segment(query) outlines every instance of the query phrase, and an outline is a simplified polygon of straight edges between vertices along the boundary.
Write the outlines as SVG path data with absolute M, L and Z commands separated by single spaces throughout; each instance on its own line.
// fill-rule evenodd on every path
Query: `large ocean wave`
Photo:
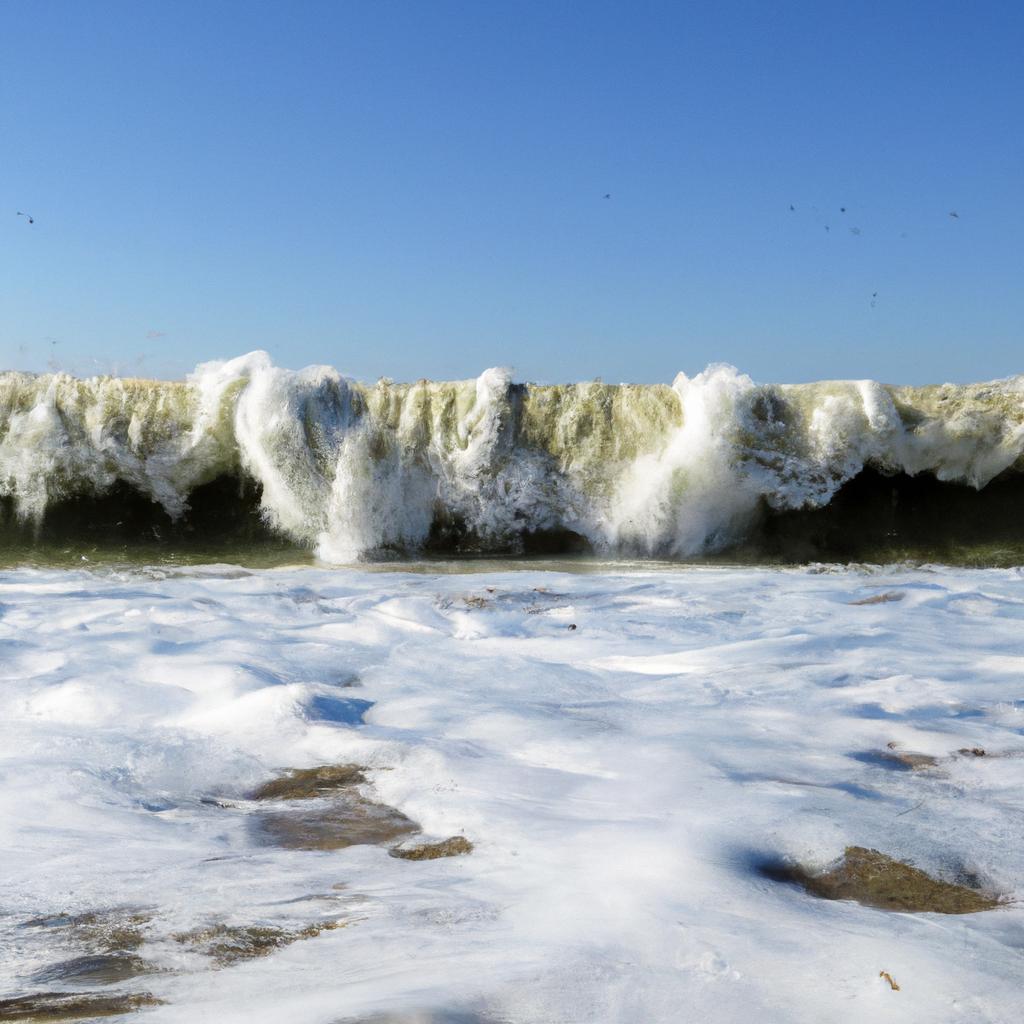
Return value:
M 672 385 L 610 385 L 597 382 L 558 386 L 513 383 L 509 372 L 493 368 L 469 381 L 362 384 L 320 365 L 295 372 L 274 366 L 264 352 L 201 365 L 183 382 L 0 373 L 0 496 L 11 526 L 30 536 L 60 507 L 127 494 L 152 505 L 172 523 L 187 521 L 205 488 L 221 502 L 252 501 L 269 530 L 336 563 L 391 551 L 411 552 L 445 546 L 478 551 L 516 551 L 542 538 L 600 553 L 683 558 L 734 548 L 747 542 L 767 521 L 827 508 L 840 490 L 860 478 L 953 484 L 977 493 L 1024 470 L 1024 377 L 965 386 L 895 387 L 864 380 L 792 385 L 758 384 L 731 366 L 716 365 L 693 377 L 680 374 Z M 224 479 L 240 482 L 236 488 L 208 489 Z

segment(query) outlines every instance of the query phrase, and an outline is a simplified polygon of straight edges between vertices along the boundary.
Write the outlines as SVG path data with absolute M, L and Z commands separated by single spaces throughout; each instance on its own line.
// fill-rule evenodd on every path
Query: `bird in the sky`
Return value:
M 791 212 L 795 212 L 795 206 L 792 204 L 789 205 L 789 209 Z
M 34 224 L 34 219 L 31 215 L 18 211 L 16 216 L 22 216 L 26 217 L 29 224 Z
M 604 194 L 603 198 L 605 199 L 609 199 L 611 198 L 611 194 L 609 192 L 608 194 Z
M 844 207 L 840 207 L 840 212 L 844 214 L 845 214 L 846 210 L 846 208 Z
M 950 211 L 949 214 L 950 217 L 955 219 L 959 219 L 959 214 L 955 211 Z

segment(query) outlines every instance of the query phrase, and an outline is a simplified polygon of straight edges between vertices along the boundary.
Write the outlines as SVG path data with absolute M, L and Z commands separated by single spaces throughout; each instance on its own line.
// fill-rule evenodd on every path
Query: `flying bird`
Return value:
M 845 214 L 846 210 L 846 207 L 840 207 L 840 212 L 844 214 Z
M 789 205 L 789 209 L 791 212 L 795 212 L 795 206 L 792 204 Z
M 950 211 L 948 216 L 955 219 L 959 219 L 959 214 L 955 211 Z
M 611 198 L 611 194 L 609 192 L 608 194 L 604 194 L 603 198 L 605 199 L 609 199 Z
M 30 215 L 26 213 L 20 212 L 22 211 L 17 211 L 17 216 L 23 216 L 27 218 L 27 220 L 30 225 L 34 224 L 34 218 Z

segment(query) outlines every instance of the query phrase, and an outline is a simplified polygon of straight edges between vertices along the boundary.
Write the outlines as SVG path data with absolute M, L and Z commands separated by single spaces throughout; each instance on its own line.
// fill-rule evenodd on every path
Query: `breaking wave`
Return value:
M 681 373 L 671 386 L 609 385 L 598 382 L 559 386 L 518 384 L 497 368 L 471 381 L 361 384 L 326 366 L 291 371 L 274 366 L 265 353 L 201 365 L 183 382 L 0 373 L 0 499 L 15 526 L 31 532 L 67 503 L 133 493 L 158 507 L 171 523 L 188 520 L 201 493 L 226 503 L 250 496 L 268 529 L 337 563 L 388 552 L 446 546 L 477 551 L 517 551 L 539 536 L 571 541 L 599 553 L 685 558 L 742 545 L 769 519 L 826 508 L 842 488 L 866 472 L 881 480 L 921 478 L 979 489 L 1024 469 L 1024 377 L 967 386 L 895 387 L 864 380 L 792 385 L 760 385 L 730 366 L 714 365 L 692 378 Z M 242 489 L 216 488 L 218 481 L 234 479 Z

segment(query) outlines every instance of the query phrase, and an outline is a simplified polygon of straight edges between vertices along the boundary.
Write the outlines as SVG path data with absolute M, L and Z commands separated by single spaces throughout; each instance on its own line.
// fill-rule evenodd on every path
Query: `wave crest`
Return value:
M 274 366 L 266 353 L 255 352 L 235 359 L 202 364 L 183 382 L 7 373 L 0 375 L 0 493 L 26 522 L 40 522 L 54 503 L 126 485 L 160 505 L 173 519 L 186 513 L 192 491 L 224 475 L 246 475 L 259 486 L 262 516 L 274 530 L 341 563 L 386 549 L 416 550 L 447 531 L 471 538 L 478 549 L 507 550 L 525 537 L 551 530 L 577 534 L 598 552 L 685 556 L 723 549 L 742 540 L 764 508 L 780 511 L 821 507 L 866 467 L 885 474 L 922 474 L 979 488 L 1024 462 L 1024 377 L 968 386 L 892 387 L 865 380 L 759 386 L 731 366 L 714 365 L 692 378 L 680 374 L 672 386 L 607 385 L 597 382 L 560 386 L 516 384 L 508 371 L 493 369 L 470 381 L 361 384 L 320 365 L 295 372 Z

